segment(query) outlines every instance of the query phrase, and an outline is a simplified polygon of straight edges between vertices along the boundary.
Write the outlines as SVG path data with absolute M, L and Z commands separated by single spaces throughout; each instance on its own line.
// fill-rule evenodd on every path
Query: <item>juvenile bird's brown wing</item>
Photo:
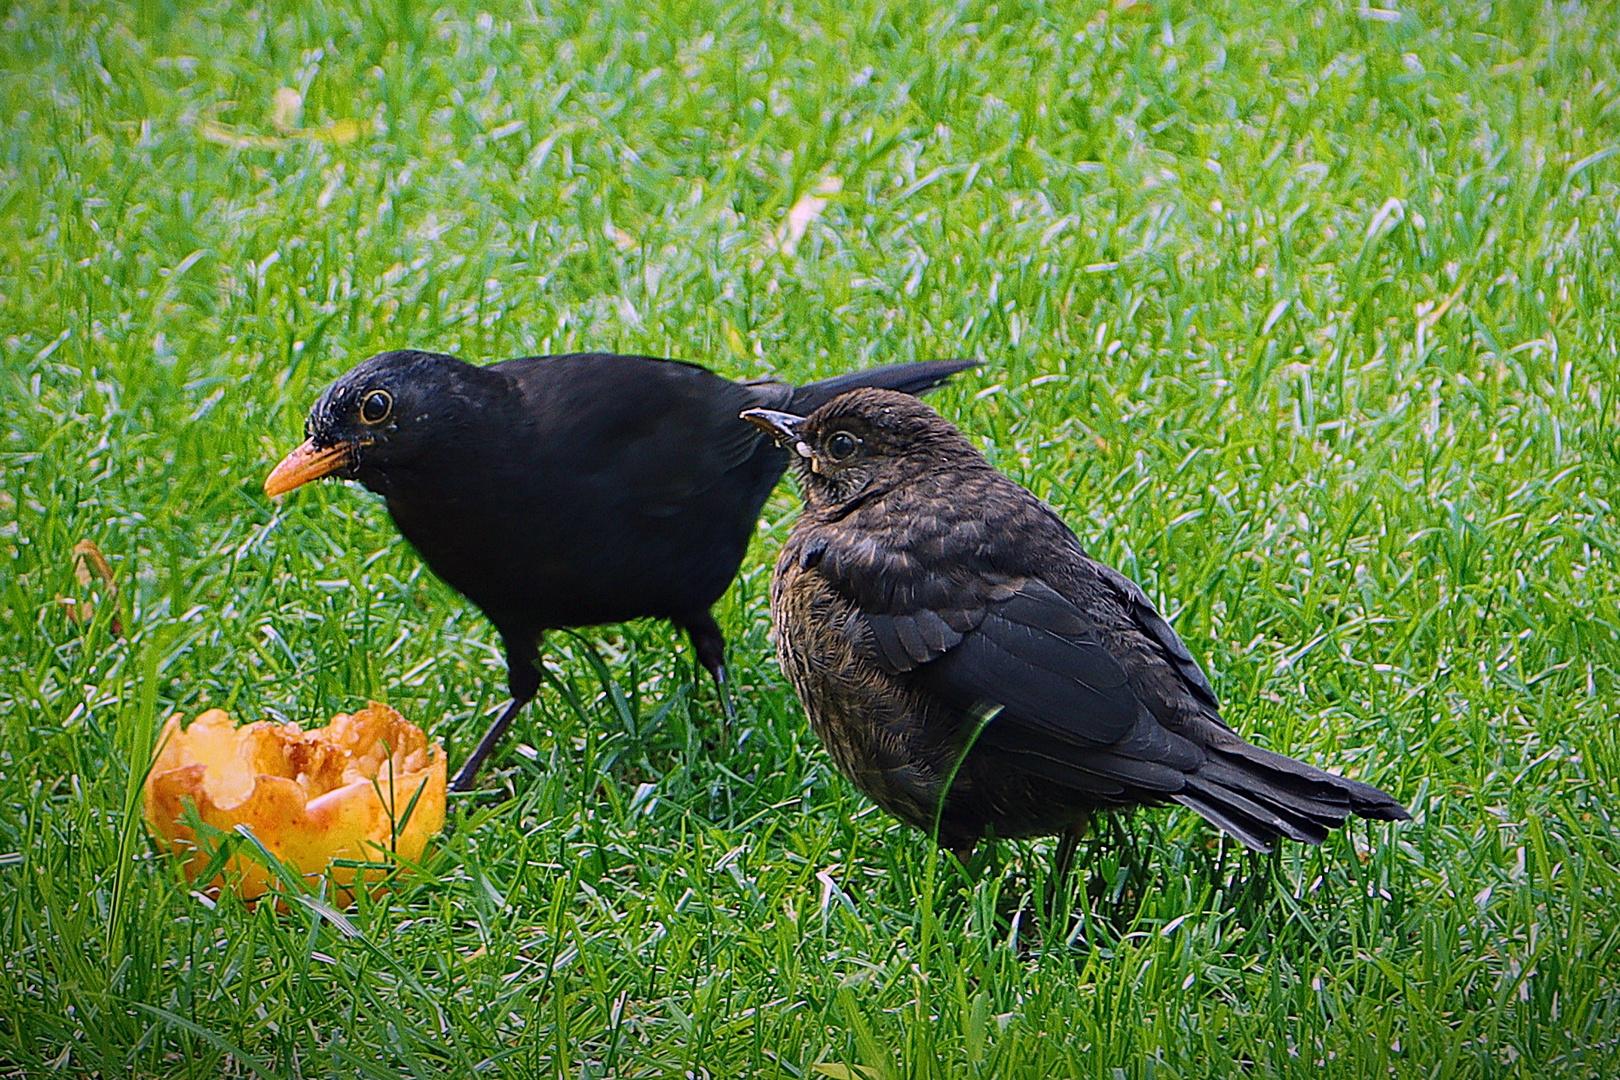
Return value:
M 864 591 L 867 600 L 849 631 L 868 660 L 894 675 L 904 673 L 936 701 L 959 715 L 988 717 L 968 752 L 988 754 L 998 768 L 1040 778 L 1082 804 L 1180 801 L 1257 850 L 1269 850 L 1279 836 L 1318 844 L 1352 812 L 1371 817 L 1398 817 L 1405 814 L 1384 792 L 1249 745 L 1218 720 L 1210 687 L 1183 644 L 1130 579 L 1109 570 L 1103 577 L 1105 604 L 1130 613 L 1130 629 L 1104 624 L 1038 577 L 1004 578 L 982 574 L 965 580 L 958 572 L 917 581 L 915 574 L 891 574 L 891 588 L 879 591 L 847 581 L 845 596 Z M 832 556 L 824 561 L 833 572 L 850 561 Z M 1150 667 L 1132 680 L 1126 662 Z M 1025 808 L 1026 821 L 1040 810 Z
M 1197 768 L 1204 756 L 1197 746 L 1161 725 L 1138 697 L 1103 628 L 1089 614 L 1036 576 L 1010 577 L 981 566 L 966 552 L 932 573 L 912 559 L 869 540 L 846 549 L 806 550 L 837 589 L 856 604 L 858 615 L 848 630 L 865 658 L 891 674 L 904 674 L 942 705 L 962 715 L 990 716 L 975 744 L 998 751 L 1006 761 L 1094 800 L 1124 802 L 1162 798 L 1183 789 L 1186 772 Z
M 1111 588 L 1138 630 L 1156 645 L 1166 661 L 1173 666 L 1184 688 L 1212 710 L 1219 709 L 1218 699 L 1205 674 L 1184 643 L 1154 606 L 1150 599 L 1138 584 L 1123 574 L 1103 564 L 1088 560 L 1100 579 Z
M 926 608 L 900 613 L 864 615 L 871 637 L 871 659 L 894 673 L 916 670 L 934 692 L 958 701 L 999 705 L 1013 719 L 1058 742 L 1085 747 L 1108 746 L 1125 736 L 1136 722 L 1140 705 L 1128 684 L 1126 672 L 1101 642 L 1095 626 L 1081 611 L 1039 580 L 1016 579 L 1006 582 L 982 581 L 967 609 L 942 613 Z

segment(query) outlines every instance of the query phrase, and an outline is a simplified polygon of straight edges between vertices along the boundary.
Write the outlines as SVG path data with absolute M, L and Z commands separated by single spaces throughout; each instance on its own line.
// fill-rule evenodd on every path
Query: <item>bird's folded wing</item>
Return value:
M 1096 625 L 1077 607 L 1038 579 L 1014 579 L 998 583 L 984 582 L 976 602 L 941 611 L 925 609 L 893 614 L 862 613 L 862 644 L 879 665 L 894 673 L 911 671 L 934 695 L 963 709 L 1000 708 L 995 724 L 1009 736 L 1020 730 L 1035 740 L 1030 747 L 1046 742 L 1081 748 L 1108 747 L 1123 741 L 1137 723 L 1141 707 L 1128 682 L 1125 669 L 1102 642 Z
M 532 409 L 550 424 L 565 425 L 572 434 L 570 467 L 582 476 L 609 477 L 625 505 L 652 517 L 672 514 L 754 454 L 764 436 L 759 429 L 739 418 L 740 411 L 760 404 L 762 398 L 785 399 L 792 388 L 750 387 L 728 381 L 697 365 L 658 358 L 577 354 L 497 364 L 533 401 Z M 578 369 L 565 379 L 551 373 L 558 367 Z
M 1154 606 L 1142 588 L 1125 575 L 1102 563 L 1091 563 L 1106 583 L 1115 591 L 1137 625 L 1162 651 L 1190 692 L 1212 709 L 1219 709 L 1218 699 L 1205 674 L 1184 643 Z

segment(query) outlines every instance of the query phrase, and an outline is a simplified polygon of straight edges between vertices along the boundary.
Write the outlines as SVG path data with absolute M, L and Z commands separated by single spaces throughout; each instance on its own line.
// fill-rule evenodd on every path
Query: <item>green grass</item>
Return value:
M 20 1076 L 568 1076 L 1599 1077 L 1620 1072 L 1620 738 L 1617 734 L 1620 255 L 1620 12 L 1608 5 L 1424 2 L 1391 15 L 1342 4 L 805 3 L 763 17 L 752 3 L 513 5 L 487 14 L 394 4 L 24 3 L 0 24 L 0 624 L 0 1072 Z M 971 881 L 863 801 L 831 770 L 770 656 L 765 583 L 796 503 L 785 484 L 719 617 L 729 636 L 742 718 L 727 742 L 686 643 L 661 623 L 554 636 L 546 653 L 553 677 L 497 760 L 493 793 L 459 801 L 424 871 L 355 909 L 248 907 L 191 895 L 130 814 L 157 722 L 210 707 L 312 722 L 375 696 L 430 727 L 459 762 L 504 693 L 494 633 L 399 542 L 375 496 L 329 483 L 272 504 L 259 487 L 323 383 L 370 353 L 406 344 L 482 358 L 596 347 L 686 356 L 739 378 L 772 370 L 799 380 L 883 361 L 974 354 L 985 369 L 932 399 L 1006 471 L 1055 504 L 1093 551 L 1143 582 L 1210 670 L 1233 724 L 1259 743 L 1382 785 L 1412 806 L 1411 824 L 1350 827 L 1323 847 L 1248 858 L 1186 812 L 1147 810 L 1085 845 L 1071 939 L 1020 948 L 1009 922 L 1043 886 L 1050 842 L 1005 844 Z M 68 620 L 58 597 L 82 598 L 71 549 L 88 537 L 112 559 L 124 635 Z M 795 243 L 785 223 L 819 191 L 826 203 Z

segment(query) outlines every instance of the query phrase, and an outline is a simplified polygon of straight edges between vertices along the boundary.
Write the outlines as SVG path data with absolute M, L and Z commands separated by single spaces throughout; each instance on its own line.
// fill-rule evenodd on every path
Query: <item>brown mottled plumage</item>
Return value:
M 990 829 L 1001 838 L 1070 831 L 1092 809 L 1171 801 L 1188 806 L 1253 849 L 1268 851 L 1279 837 L 1317 844 L 1352 814 L 1391 821 L 1409 817 L 1391 795 L 1248 744 L 1220 720 L 1215 693 L 1196 662 L 1138 585 L 1089 557 L 1055 511 L 993 468 L 956 429 L 916 399 L 880 390 L 859 390 L 837 397 L 805 418 L 758 409 L 743 413 L 795 450 L 804 508 L 777 563 L 770 596 L 780 662 L 838 768 L 885 810 L 963 853 Z

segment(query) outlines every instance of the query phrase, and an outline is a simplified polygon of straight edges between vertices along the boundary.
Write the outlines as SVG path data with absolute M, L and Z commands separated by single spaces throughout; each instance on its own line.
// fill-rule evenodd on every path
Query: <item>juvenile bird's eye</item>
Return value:
M 829 457 L 836 461 L 841 461 L 851 456 L 857 449 L 860 441 L 847 432 L 839 431 L 829 437 L 826 443 L 826 451 Z
M 392 397 L 387 391 L 378 389 L 368 392 L 361 403 L 360 416 L 363 422 L 370 425 L 380 424 L 387 419 L 391 412 L 392 406 Z

